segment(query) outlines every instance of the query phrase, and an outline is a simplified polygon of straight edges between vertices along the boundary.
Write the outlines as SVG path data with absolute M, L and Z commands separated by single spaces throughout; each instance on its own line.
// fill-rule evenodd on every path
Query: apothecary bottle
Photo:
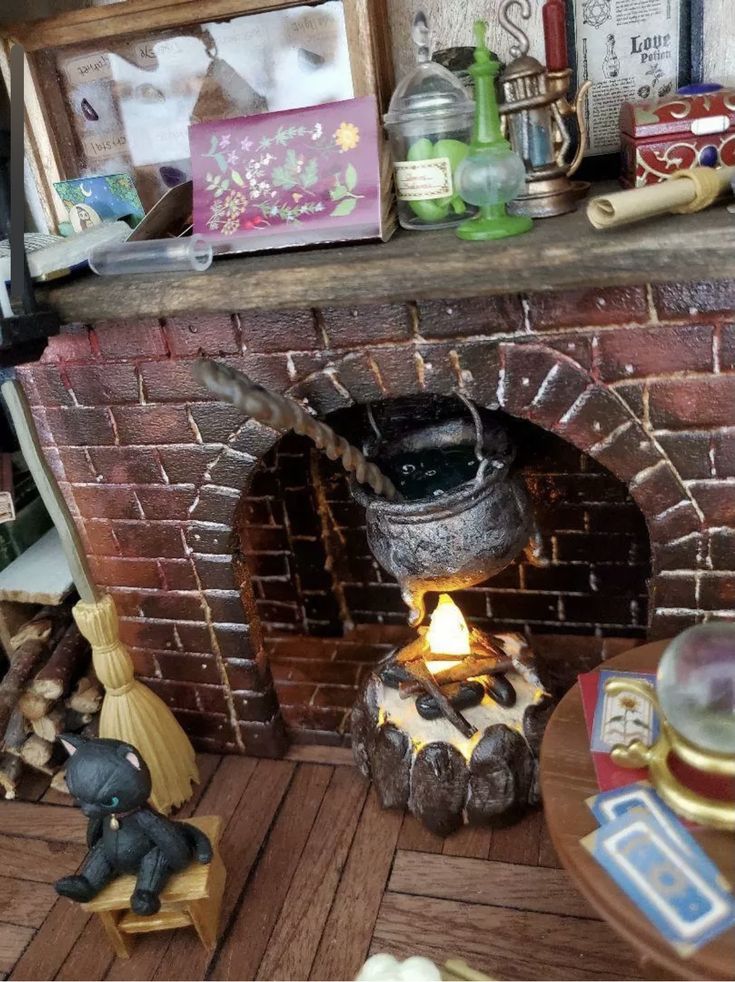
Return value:
M 414 22 L 413 36 L 418 48 L 417 65 L 397 86 L 383 120 L 389 135 L 394 166 L 399 222 L 406 229 L 437 229 L 456 225 L 474 211 L 461 199 L 456 190 L 454 175 L 457 168 L 468 152 L 474 117 L 474 104 L 457 78 L 447 69 L 430 59 L 428 27 L 424 15 L 419 13 Z

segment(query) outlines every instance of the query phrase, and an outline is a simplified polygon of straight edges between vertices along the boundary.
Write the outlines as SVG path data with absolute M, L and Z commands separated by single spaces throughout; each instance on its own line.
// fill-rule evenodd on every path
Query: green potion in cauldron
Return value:
M 466 204 L 457 193 L 454 176 L 459 164 L 468 154 L 474 118 L 474 105 L 457 78 L 447 69 L 431 60 L 428 25 L 424 14 L 419 12 L 414 20 L 413 39 L 417 46 L 417 67 L 397 85 L 384 121 L 390 137 L 395 171 L 399 222 L 406 229 L 427 229 L 454 226 L 473 213 L 474 209 Z

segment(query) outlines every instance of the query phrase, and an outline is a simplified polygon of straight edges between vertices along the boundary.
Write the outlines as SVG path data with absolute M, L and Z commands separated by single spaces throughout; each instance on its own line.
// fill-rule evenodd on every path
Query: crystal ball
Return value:
M 526 172 L 523 162 L 519 156 L 509 149 L 502 147 L 479 150 L 469 154 L 459 165 L 455 173 L 456 187 L 462 199 L 470 205 L 482 206 L 508 203 L 518 196 L 525 186 Z
M 700 749 L 723 755 L 735 755 L 735 624 L 721 623 L 710 623 L 693 627 L 685 631 L 670 643 L 662 656 L 657 675 L 657 692 L 662 711 L 671 726 L 686 739 Z

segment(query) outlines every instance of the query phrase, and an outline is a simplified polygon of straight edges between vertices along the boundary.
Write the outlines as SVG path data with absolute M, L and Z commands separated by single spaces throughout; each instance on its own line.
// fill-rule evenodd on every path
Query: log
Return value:
M 470 824 L 478 824 L 523 808 L 529 801 L 529 796 L 537 766 L 536 759 L 522 736 L 514 730 L 500 723 L 487 728 L 474 749 L 469 765 L 470 775 L 467 817 Z
M 476 730 L 451 704 L 434 680 L 424 661 L 412 662 L 406 666 L 421 684 L 427 693 L 433 696 L 446 719 L 454 726 L 467 738 L 473 737 Z
M 508 633 L 491 637 L 473 626 L 470 630 L 470 646 L 472 654 L 462 659 L 453 665 L 433 675 L 435 682 L 440 686 L 455 682 L 460 682 L 476 676 L 503 673 L 513 668 L 518 669 L 518 662 L 525 664 L 524 657 L 531 651 L 524 637 L 516 633 Z M 431 660 L 426 651 L 425 638 L 423 634 L 399 653 L 398 662 L 412 661 L 423 653 L 424 657 Z M 402 699 L 414 695 L 425 687 L 417 680 L 409 680 L 399 684 L 399 692 Z M 442 655 L 433 655 L 437 659 L 441 659 Z
M 20 758 L 30 766 L 40 770 L 50 773 L 51 769 L 49 766 L 54 753 L 54 744 L 35 734 L 30 735 L 20 749 Z
M 65 774 L 65 768 L 64 768 L 57 771 L 51 776 L 50 787 L 54 790 L 63 794 L 70 795 L 69 789 L 66 783 Z
M 65 731 L 66 709 L 63 705 L 58 704 L 47 714 L 32 722 L 32 728 L 34 733 L 43 739 L 52 743 L 58 738 L 59 734 Z
M 27 736 L 27 724 L 20 710 L 17 707 L 12 713 L 2 741 L 2 750 L 18 753 Z
M 504 655 L 500 657 L 484 657 L 468 656 L 464 661 L 443 670 L 434 674 L 434 681 L 441 687 L 452 683 L 465 681 L 478 676 L 505 673 L 514 667 L 512 659 Z M 417 680 L 412 679 L 399 684 L 399 693 L 402 698 L 407 698 L 423 690 L 423 684 Z
M 38 673 L 29 687 L 30 691 L 51 701 L 55 701 L 70 692 L 75 681 L 87 669 L 91 654 L 89 644 L 80 633 L 76 623 L 72 622 L 65 632 L 46 663 Z
M 407 735 L 391 724 L 387 724 L 378 730 L 375 739 L 373 762 L 375 786 L 382 808 L 405 808 L 409 797 L 411 762 L 411 748 Z
M 19 699 L 21 692 L 49 652 L 48 640 L 52 636 L 34 637 L 31 632 L 14 653 L 7 672 L 0 683 L 0 733 L 6 730 L 11 714 Z M 26 626 L 33 624 L 44 626 L 50 618 L 52 625 L 58 622 L 58 614 L 52 615 L 47 612 L 49 608 L 42 608 Z M 43 630 L 45 636 L 45 625 Z
M 464 757 L 455 747 L 443 742 L 428 743 L 417 754 L 411 773 L 411 788 L 408 806 L 410 811 L 432 831 L 441 836 L 449 835 L 463 824 L 463 814 L 469 777 Z
M 23 763 L 19 757 L 9 753 L 2 753 L 0 756 L 0 785 L 4 790 L 6 799 L 11 799 L 15 798 L 17 786 L 22 775 L 23 769 Z
M 99 724 L 100 718 L 99 714 L 95 714 L 89 724 L 81 731 L 81 735 L 88 740 L 99 738 Z
M 21 693 L 18 699 L 18 707 L 25 718 L 30 721 L 35 721 L 46 715 L 53 706 L 53 701 L 42 696 L 27 689 L 26 691 Z
M 75 733 L 81 731 L 90 724 L 95 717 L 91 714 L 83 714 L 66 706 L 64 713 L 63 732 L 68 732 Z
M 425 638 L 425 631 L 420 631 L 419 636 L 401 649 L 397 654 L 395 659 L 397 664 L 406 664 L 422 657 L 428 652 L 428 644 Z
M 84 714 L 94 714 L 98 712 L 101 706 L 104 694 L 103 690 L 95 676 L 88 673 L 79 680 L 67 703 L 68 707 Z
M 470 627 L 470 646 L 474 653 L 478 653 L 474 650 L 477 649 L 486 657 L 502 658 L 507 654 L 504 642 L 511 637 L 519 639 L 525 645 L 525 640 L 522 635 L 500 635 L 491 637 L 474 627 Z
M 376 733 L 375 722 L 378 712 L 378 708 L 375 701 L 375 687 L 367 686 L 362 693 L 362 698 L 356 701 L 352 709 L 350 726 L 352 750 L 356 765 L 363 776 L 367 779 L 371 780 L 371 766 L 370 762 L 373 755 L 373 741 Z
M 527 707 L 523 719 L 523 734 L 528 745 L 534 755 L 538 756 L 544 731 L 555 706 L 555 702 L 551 696 L 544 694 L 543 698 L 537 704 Z M 541 797 L 538 768 L 534 774 L 534 778 L 529 795 L 529 803 L 534 804 L 538 803 Z
M 15 652 L 29 641 L 39 641 L 44 642 L 49 640 L 54 630 L 55 623 L 54 619 L 49 612 L 48 608 L 43 608 L 21 627 L 10 639 L 10 646 Z

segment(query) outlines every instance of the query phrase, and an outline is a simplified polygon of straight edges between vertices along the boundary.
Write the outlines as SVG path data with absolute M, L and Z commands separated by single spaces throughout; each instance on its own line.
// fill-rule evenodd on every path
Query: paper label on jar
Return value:
M 398 198 L 405 201 L 414 201 L 438 199 L 452 196 L 454 192 L 453 185 L 451 161 L 446 157 L 412 161 L 400 161 L 395 163 L 396 188 Z

